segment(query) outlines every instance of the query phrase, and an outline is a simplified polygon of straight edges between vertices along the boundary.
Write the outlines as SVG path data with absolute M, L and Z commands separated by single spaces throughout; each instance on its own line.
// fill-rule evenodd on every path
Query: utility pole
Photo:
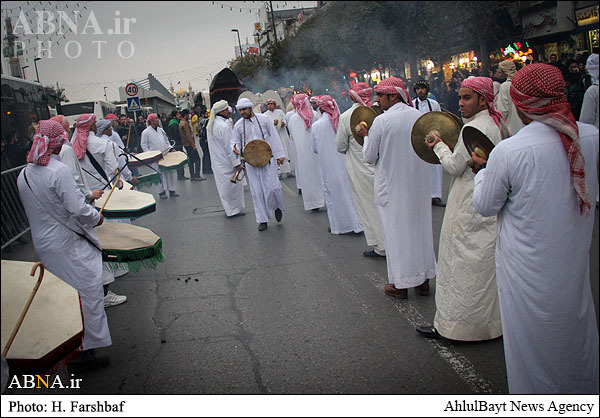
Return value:
M 277 43 L 278 39 L 277 39 L 275 23 L 273 7 L 272 1 L 270 1 L 270 7 L 271 19 L 273 28 L 274 38 L 274 42 Z

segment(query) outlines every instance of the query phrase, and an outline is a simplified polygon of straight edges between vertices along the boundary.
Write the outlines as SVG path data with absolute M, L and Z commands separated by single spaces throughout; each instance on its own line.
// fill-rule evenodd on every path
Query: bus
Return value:
M 20 146 L 26 147 L 35 132 L 35 128 L 39 120 L 49 119 L 50 115 L 47 97 L 43 87 L 40 83 L 26 80 L 6 75 L 1 75 L 1 131 L 3 139 L 7 139 L 11 133 L 16 132 L 17 136 L 17 140 Z
M 96 120 L 104 119 L 109 113 L 117 114 L 118 110 L 117 106 L 108 102 L 100 100 L 92 101 L 69 102 L 61 103 L 61 114 L 65 116 L 71 126 L 75 123 L 78 117 L 83 114 L 93 114 L 96 116 Z

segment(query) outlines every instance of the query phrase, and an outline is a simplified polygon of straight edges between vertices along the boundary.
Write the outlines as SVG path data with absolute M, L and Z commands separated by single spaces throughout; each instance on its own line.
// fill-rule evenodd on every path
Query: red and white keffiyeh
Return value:
M 105 119 L 108 120 L 119 119 L 119 118 L 116 114 L 110 113 L 106 115 Z
M 411 98 L 408 92 L 405 87 L 404 83 L 401 78 L 394 77 L 390 77 L 383 80 L 376 85 L 374 89 L 375 93 L 386 94 L 395 94 L 399 95 L 404 103 L 409 106 L 413 107 Z
M 373 103 L 372 98 L 373 94 L 373 90 L 367 83 L 363 82 L 358 82 L 353 85 L 349 91 L 349 94 L 353 101 L 358 102 L 360 105 L 372 107 Z
M 565 93 L 565 84 L 562 74 L 558 68 L 547 64 L 536 63 L 527 66 L 518 71 L 513 78 L 510 90 L 510 94 L 516 108 L 522 112 L 529 118 L 551 126 L 557 130 L 561 138 L 571 169 L 572 181 L 579 199 L 580 214 L 587 215 L 591 209 L 585 176 L 585 161 L 580 149 L 578 128 Z
M 338 126 L 339 122 L 340 112 L 337 104 L 331 96 L 327 95 L 324 95 L 319 97 L 317 104 L 320 109 L 327 114 L 335 132 L 337 133 Z
M 72 147 L 76 154 L 78 159 L 82 159 L 86 152 L 87 146 L 87 142 L 89 134 L 90 129 L 96 120 L 95 115 L 91 114 L 81 114 L 77 119 L 76 124 L 76 128 L 74 133 L 74 137 L 72 141 Z
M 39 165 L 47 166 L 51 155 L 56 149 L 60 149 L 64 143 L 68 140 L 67 135 L 62 125 L 58 122 L 54 120 L 41 120 L 33 137 L 33 143 L 27 157 L 27 162 Z
M 156 119 L 158 119 L 158 115 L 156 113 L 152 113 L 147 116 L 146 125 L 146 126 L 150 126 L 150 124 L 151 120 Z
M 307 130 L 310 129 L 311 124 L 314 117 L 314 112 L 306 94 L 301 93 L 293 96 L 292 99 L 292 103 L 296 111 L 304 121 Z
M 66 117 L 62 115 L 58 115 L 51 118 L 50 119 L 50 120 L 59 122 L 63 127 L 67 133 L 69 133 L 70 127 L 69 123 Z
M 504 121 L 504 117 L 495 109 L 494 104 L 494 99 L 493 80 L 488 77 L 474 77 L 464 80 L 461 85 L 461 88 L 468 88 L 482 95 L 486 99 L 490 116 L 493 118 L 497 126 L 500 127 L 500 118 Z

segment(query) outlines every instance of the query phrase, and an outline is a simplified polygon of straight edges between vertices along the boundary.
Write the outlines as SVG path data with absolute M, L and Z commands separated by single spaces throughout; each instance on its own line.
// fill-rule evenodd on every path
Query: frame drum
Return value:
M 173 170 L 182 167 L 188 163 L 187 154 L 181 151 L 174 151 L 172 152 L 168 152 L 164 157 L 159 163 L 159 167 L 161 171 Z
M 153 212 L 156 210 L 156 202 L 154 197 L 151 193 L 146 193 L 133 190 L 125 190 L 125 187 L 121 190 L 115 188 L 102 213 L 107 218 L 111 218 L 134 219 Z M 99 211 L 110 194 L 105 192 L 103 196 L 95 201 L 95 206 Z
M 149 151 L 135 154 L 130 154 L 133 155 L 129 158 L 128 167 L 138 167 L 142 166 L 146 164 L 150 165 L 150 164 L 158 162 L 163 159 L 163 155 L 161 151 Z M 134 155 L 137 159 L 133 157 Z

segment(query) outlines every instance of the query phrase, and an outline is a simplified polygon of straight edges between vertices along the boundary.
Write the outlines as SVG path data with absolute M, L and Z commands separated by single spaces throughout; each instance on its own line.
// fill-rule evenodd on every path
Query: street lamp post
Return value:
M 107 86 L 105 86 L 103 87 L 104 91 L 104 95 L 107 102 L 108 101 L 107 97 L 107 93 L 106 92 Z
M 23 78 L 24 80 L 26 79 L 25 74 L 25 69 L 30 67 L 28 66 L 23 66 L 22 68 L 21 66 Z
M 237 32 L 238 42 L 240 53 L 240 58 L 243 57 L 243 52 L 242 50 L 240 38 L 239 31 L 238 29 L 231 29 L 232 32 Z
M 37 57 L 35 58 L 34 59 L 34 66 L 35 66 L 37 82 L 39 83 L 40 82 L 39 77 L 37 66 L 37 61 L 41 60 L 43 58 Z

